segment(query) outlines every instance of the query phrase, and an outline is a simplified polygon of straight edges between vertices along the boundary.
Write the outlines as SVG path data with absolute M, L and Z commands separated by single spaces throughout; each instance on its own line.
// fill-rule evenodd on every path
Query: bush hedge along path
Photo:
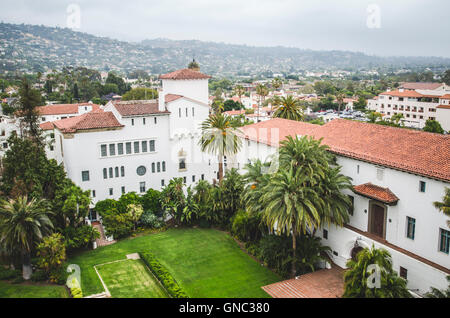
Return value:
M 81 286 L 84 295 L 90 295 L 104 292 L 102 284 L 95 270 L 94 265 L 125 259 L 125 255 L 139 251 L 147 251 L 152 253 L 159 262 L 171 275 L 188 297 L 250 298 L 271 297 L 260 287 L 282 280 L 279 276 L 257 262 L 244 252 L 240 248 L 230 235 L 213 229 L 199 229 L 187 228 L 185 229 L 170 229 L 163 232 L 121 240 L 112 245 L 102 247 L 82 253 L 69 259 L 67 264 L 79 264 L 81 271 Z

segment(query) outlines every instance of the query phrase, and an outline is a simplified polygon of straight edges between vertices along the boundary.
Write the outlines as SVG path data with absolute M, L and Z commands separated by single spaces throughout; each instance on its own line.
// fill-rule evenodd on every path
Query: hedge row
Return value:
M 151 271 L 161 283 L 165 288 L 170 295 L 174 298 L 189 298 L 185 292 L 178 284 L 176 281 L 168 271 L 156 258 L 152 253 L 148 252 L 139 253 L 141 258 Z

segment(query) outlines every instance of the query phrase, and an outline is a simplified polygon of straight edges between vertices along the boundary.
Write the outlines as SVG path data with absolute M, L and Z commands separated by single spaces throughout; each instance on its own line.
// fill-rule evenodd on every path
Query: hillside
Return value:
M 289 73 L 307 70 L 330 70 L 339 69 L 356 70 L 377 68 L 395 70 L 405 68 L 411 69 L 429 67 L 435 70 L 441 70 L 450 67 L 450 59 L 437 57 L 384 57 L 370 56 L 362 53 L 342 51 L 319 51 L 282 47 L 257 47 L 191 40 L 181 41 L 162 39 L 146 40 L 139 43 L 125 42 L 74 31 L 66 28 L 58 28 L 32 25 L 0 23 L 0 72 L 9 71 L 44 71 L 48 69 L 58 69 L 66 65 L 83 66 L 99 70 L 116 70 L 124 73 L 137 69 L 142 69 L 154 74 L 158 74 L 186 66 L 193 56 L 200 62 L 203 71 L 215 75 L 227 76 L 240 75 L 253 75 L 266 72 L 281 73 Z

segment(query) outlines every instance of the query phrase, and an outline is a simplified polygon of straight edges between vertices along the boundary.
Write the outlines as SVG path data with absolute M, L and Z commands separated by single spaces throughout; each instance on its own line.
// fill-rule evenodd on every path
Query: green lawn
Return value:
M 168 298 L 169 296 L 166 292 L 141 260 L 127 260 L 101 265 L 96 267 L 113 298 Z
M 69 260 L 69 264 L 78 264 L 81 269 L 81 283 L 84 296 L 103 292 L 103 288 L 93 266 L 126 258 L 127 254 L 150 250 L 170 272 L 177 281 L 185 290 L 190 297 L 250 298 L 269 297 L 260 287 L 282 280 L 281 278 L 254 260 L 240 249 L 236 242 L 226 233 L 210 229 L 171 229 L 165 232 L 123 240 L 111 245 L 85 252 Z
M 0 298 L 68 298 L 69 296 L 67 289 L 63 286 L 53 285 L 43 285 L 39 284 L 31 285 L 27 283 L 21 284 L 14 284 L 8 283 L 4 281 L 0 281 Z

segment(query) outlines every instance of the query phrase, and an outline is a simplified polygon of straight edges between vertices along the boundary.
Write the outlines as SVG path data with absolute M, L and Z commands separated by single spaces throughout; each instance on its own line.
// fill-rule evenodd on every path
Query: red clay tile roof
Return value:
M 54 127 L 53 123 L 48 121 L 49 122 L 45 122 L 40 124 L 40 128 L 43 130 L 53 130 L 54 128 Z
M 417 89 L 426 90 L 433 90 L 441 86 L 443 84 L 442 83 L 422 82 L 404 82 L 400 83 L 400 85 L 401 88 L 409 89 L 413 89 L 413 90 Z
M 165 111 L 159 111 L 158 106 L 158 100 L 145 101 L 141 100 L 137 100 L 135 101 L 120 101 L 112 102 L 114 106 L 117 110 L 122 116 L 138 116 L 142 115 L 161 114 L 168 114 L 171 112 Z
M 245 114 L 245 110 L 233 110 L 229 111 L 225 111 L 224 114 L 231 116 Z
M 184 80 L 191 79 L 208 79 L 212 77 L 210 76 L 202 73 L 198 71 L 196 71 L 189 69 L 181 69 L 176 71 L 162 75 L 161 74 L 160 79 Z
M 394 90 L 396 91 L 390 91 L 381 93 L 380 95 L 386 95 L 398 97 L 411 97 L 418 98 L 416 97 L 421 97 L 425 96 L 415 91 L 406 90 L 402 92 L 398 90 Z
M 178 99 L 183 98 L 183 96 L 182 95 L 172 94 L 166 94 L 165 97 L 165 103 L 169 103 Z
M 399 199 L 389 188 L 385 188 L 372 184 L 371 182 L 359 185 L 353 187 L 353 191 L 358 194 L 380 201 L 387 204 L 392 204 L 396 203 Z
M 446 109 L 450 109 L 450 105 L 440 105 L 435 108 Z
M 99 111 L 97 112 L 91 112 L 78 116 L 70 118 L 59 120 L 53 122 L 54 126 L 64 133 L 74 133 L 80 130 L 100 129 L 105 128 L 117 128 L 125 126 L 120 124 L 112 112 L 107 112 Z
M 77 114 L 78 112 L 78 107 L 81 106 L 93 106 L 93 110 L 99 109 L 99 105 L 90 103 L 81 103 L 77 104 L 57 104 L 37 107 L 37 109 L 40 115 L 51 115 L 72 114 Z
M 450 99 L 450 94 L 446 94 L 441 96 L 438 98 L 445 99 Z
M 343 119 L 335 119 L 322 126 L 282 119 L 277 118 L 242 127 L 246 138 L 275 146 L 288 135 L 309 135 L 317 139 L 323 138 L 323 143 L 329 146 L 331 153 L 360 160 L 440 180 L 450 181 L 450 135 L 444 135 L 402 128 L 398 128 Z M 265 131 L 258 128 L 266 128 Z

